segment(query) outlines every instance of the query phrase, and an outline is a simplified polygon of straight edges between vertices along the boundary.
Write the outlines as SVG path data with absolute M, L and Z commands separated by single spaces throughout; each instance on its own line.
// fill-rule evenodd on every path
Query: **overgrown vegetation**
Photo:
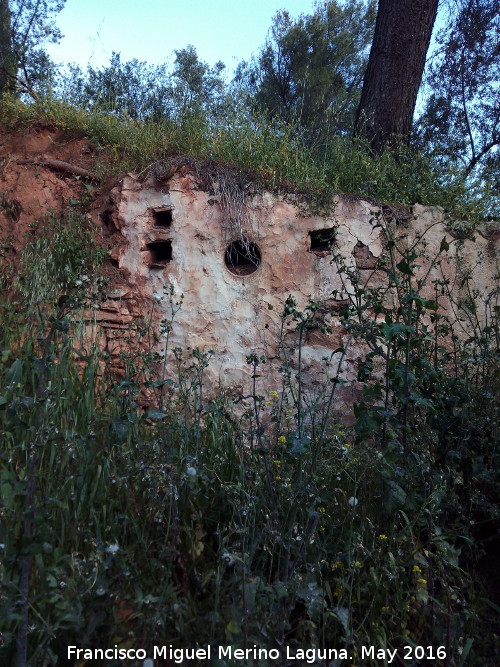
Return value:
M 259 186 L 282 192 L 297 192 L 324 203 L 331 200 L 333 192 L 341 192 L 368 199 L 410 205 L 416 202 L 442 206 L 456 219 L 478 220 L 488 215 L 492 202 L 489 189 L 484 185 L 484 192 L 470 189 L 460 177 L 442 169 L 438 172 L 424 153 L 419 154 L 406 147 L 373 158 L 361 141 L 354 141 L 342 136 L 333 137 L 321 153 L 307 145 L 294 125 L 270 121 L 265 115 L 258 116 L 237 105 L 228 108 L 224 121 L 211 118 L 201 110 L 185 110 L 173 119 L 159 122 L 135 120 L 99 110 L 86 111 L 51 98 L 43 99 L 36 103 L 26 104 L 5 95 L 0 102 L 0 111 L 3 126 L 8 129 L 22 131 L 33 124 L 43 122 L 53 125 L 70 136 L 88 138 L 96 153 L 94 170 L 99 177 L 129 171 L 140 172 L 156 161 L 171 156 L 187 155 L 191 158 L 227 166 L 245 174 Z
M 195 159 L 214 161 L 243 171 L 262 186 L 310 193 L 325 202 L 334 190 L 380 201 L 443 206 L 454 218 L 476 221 L 498 217 L 498 97 L 495 93 L 500 54 L 497 48 L 499 24 L 495 4 L 490 0 L 461 0 L 439 3 L 446 13 L 424 78 L 433 91 L 421 90 L 420 113 L 409 136 L 415 98 L 421 76 L 411 84 L 412 94 L 381 94 L 387 85 L 374 86 L 375 107 L 357 109 L 377 12 L 374 0 L 330 0 L 316 4 L 311 14 L 294 18 L 286 11 L 277 12 L 264 47 L 250 62 L 240 62 L 232 81 L 225 79 L 225 65 L 219 61 L 212 67 L 200 60 L 193 45 L 175 51 L 174 62 L 153 65 L 134 59 L 125 62 L 114 51 L 108 65 L 99 68 L 69 64 L 63 68 L 54 66 L 43 47 L 61 37 L 51 18 L 63 8 L 63 0 L 25 2 L 1 1 L 0 93 L 11 95 L 0 102 L 0 110 L 9 126 L 22 128 L 26 123 L 44 121 L 91 139 L 98 151 L 104 148 L 98 170 L 101 174 L 140 170 L 156 160 L 183 154 Z M 413 30 L 401 3 L 390 2 L 396 32 Z M 392 69 L 396 83 L 406 78 L 396 71 L 402 59 L 413 56 L 406 50 L 393 52 L 383 67 Z M 391 42 L 385 21 L 379 38 Z M 359 139 L 352 141 L 352 136 L 367 137 L 372 145 Z M 30 101 L 23 107 L 17 98 Z M 379 138 L 374 144 L 373 131 Z
M 14 272 L 8 239 L 0 245 L 0 285 L 8 296 L 0 305 L 0 663 L 36 666 L 64 663 L 68 645 L 152 650 L 153 645 L 258 647 L 294 655 L 305 648 L 345 650 L 350 665 L 381 664 L 377 656 L 363 655 L 363 645 L 393 651 L 414 664 L 496 666 L 499 658 L 497 604 L 488 585 L 498 540 L 499 293 L 496 289 L 479 305 L 464 274 L 459 303 L 455 303 L 444 280 L 429 286 L 417 270 L 426 238 L 408 244 L 392 220 L 376 215 L 387 246 L 384 287 L 366 288 L 357 273 L 335 256 L 331 268 L 343 277 L 351 297 L 339 317 L 350 341 L 364 351 L 358 365 L 359 394 L 350 428 L 339 421 L 336 410 L 346 346 L 337 349 L 325 363 L 323 381 L 314 394 L 304 384 L 302 351 L 309 328 L 329 330 L 331 314 L 315 301 L 301 308 L 291 296 L 283 305 L 277 337 L 281 361 L 281 386 L 268 390 L 268 360 L 248 349 L 251 382 L 242 395 L 207 393 L 204 376 L 214 352 L 171 348 L 170 339 L 183 298 L 170 289 L 160 296 L 171 308 L 157 332 L 149 315 L 121 332 L 119 371 L 109 351 L 100 347 L 94 319 L 105 285 L 97 270 L 105 255 L 93 240 L 87 219 L 73 206 L 62 220 L 52 216 L 32 226 Z M 431 97 L 412 149 L 405 146 L 376 155 L 350 134 L 374 14 L 373 3 L 351 1 L 342 8 L 335 2 L 321 3 L 313 15 L 293 21 L 285 12 L 278 15 L 266 47 L 254 63 L 242 65 L 230 87 L 221 79 L 222 63 L 212 68 L 199 61 L 193 47 L 176 52 L 173 74 L 113 55 L 109 68 L 72 69 L 58 80 L 50 63 L 28 38 L 33 3 L 16 3 L 26 48 L 16 66 L 12 49 L 5 53 L 0 115 L 4 129 L 21 132 L 40 122 L 63 132 L 66 137 L 85 137 L 93 149 L 96 179 L 129 171 L 146 174 L 178 159 L 242 177 L 231 182 L 229 218 L 238 221 L 243 185 L 302 194 L 316 209 L 329 204 L 335 191 L 376 201 L 444 206 L 452 217 L 475 222 L 497 216 L 498 195 L 494 98 L 490 79 L 499 52 L 472 62 L 470 56 L 485 34 L 493 43 L 492 3 L 461 0 L 453 19 L 458 40 L 449 39 L 446 48 L 463 67 L 447 73 L 445 63 L 430 72 L 452 96 Z M 38 29 L 58 38 L 48 17 L 63 4 L 43 1 Z M 12 221 L 18 214 L 17 203 L 5 196 L 0 205 Z M 149 411 L 137 407 L 144 392 L 153 397 Z M 451 303 L 454 321 L 444 317 L 441 302 Z M 482 18 L 474 31 L 468 30 L 473 10 Z M 438 263 L 448 250 L 445 240 L 431 263 Z M 270 664 L 251 653 L 245 664 Z M 474 74 L 484 72 L 483 87 L 475 85 Z M 19 100 L 19 86 L 34 99 Z M 456 156 L 470 151 L 464 165 Z M 319 652 L 315 664 L 328 664 Z
M 123 333 L 122 374 L 118 377 L 107 354 L 82 333 L 99 299 L 102 282 L 92 270 L 102 258 L 80 217 L 51 222 L 50 236 L 36 232 L 26 245 L 12 300 L 0 307 L 0 479 L 2 503 L 0 624 L 2 629 L 1 661 L 12 665 L 16 652 L 35 666 L 63 661 L 68 646 L 142 648 L 151 653 L 153 645 L 260 647 L 295 653 L 305 647 L 345 649 L 352 665 L 381 664 L 362 655 L 362 645 L 404 651 L 420 662 L 419 645 L 433 664 L 493 665 L 498 663 L 494 616 L 499 611 L 476 575 L 477 560 L 485 553 L 491 558 L 498 524 L 498 295 L 493 292 L 486 304 L 487 321 L 477 318 L 471 301 L 464 297 L 460 318 L 468 320 L 470 337 L 458 339 L 440 312 L 439 301 L 448 297 L 446 284 L 435 283 L 435 298 L 423 298 L 424 280 L 415 277 L 420 245 L 405 248 L 393 224 L 379 218 L 388 242 L 387 287 L 368 290 L 344 266 L 337 266 L 356 289 L 341 318 L 351 337 L 367 344 L 357 377 L 364 387 L 352 429 L 341 425 L 335 418 L 336 393 L 342 382 L 343 348 L 326 361 L 324 387 L 312 395 L 303 384 L 301 350 L 308 327 L 329 327 L 329 316 L 313 302 L 301 310 L 291 297 L 283 305 L 279 332 L 282 387 L 267 391 L 266 360 L 249 349 L 247 359 L 253 377 L 242 398 L 225 391 L 207 399 L 203 376 L 213 354 L 170 347 L 170 336 L 182 298 L 171 289 L 161 296 L 171 308 L 159 331 L 152 331 L 148 318 Z M 143 413 L 135 399 L 145 389 L 155 394 L 157 407 Z M 7 253 L 1 265 L 4 284 L 11 280 Z M 270 664 L 249 658 L 245 664 Z

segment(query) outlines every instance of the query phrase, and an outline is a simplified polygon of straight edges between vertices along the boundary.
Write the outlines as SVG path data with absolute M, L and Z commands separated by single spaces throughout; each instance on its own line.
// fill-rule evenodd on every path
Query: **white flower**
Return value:
M 221 558 L 224 563 L 229 566 L 230 566 L 234 565 L 235 561 L 234 556 L 229 553 L 227 551 L 222 554 Z
M 357 498 L 353 497 L 351 497 L 350 499 L 349 497 L 348 503 L 351 507 L 355 507 L 358 503 L 359 502 Z
M 195 467 L 189 466 L 186 470 L 187 475 L 191 476 L 195 476 L 197 475 L 197 471 Z
M 119 550 L 119 546 L 117 543 L 109 545 L 105 550 L 107 554 L 114 554 L 118 552 Z
M 153 298 L 157 300 L 158 301 L 162 301 L 162 295 L 157 293 L 155 290 L 153 293 Z

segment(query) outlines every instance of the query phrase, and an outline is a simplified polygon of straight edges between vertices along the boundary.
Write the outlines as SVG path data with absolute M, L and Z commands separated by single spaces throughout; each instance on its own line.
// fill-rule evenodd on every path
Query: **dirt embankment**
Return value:
M 105 159 L 104 153 L 95 151 L 85 138 L 68 138 L 65 133 L 51 125 L 38 123 L 31 126 L 23 133 L 7 131 L 0 126 L 0 239 L 3 254 L 8 254 L 14 265 L 21 249 L 29 237 L 33 224 L 43 225 L 48 215 L 58 216 L 73 207 L 92 221 L 96 236 L 96 242 L 108 250 L 111 259 L 106 263 L 105 272 L 120 288 L 124 278 L 114 266 L 113 257 L 123 240 L 117 229 L 114 218 L 114 207 L 110 199 L 110 193 L 119 176 L 103 181 L 97 177 L 97 162 Z
M 17 253 L 30 226 L 35 220 L 39 220 L 48 212 L 59 213 L 66 207 L 73 205 L 91 192 L 84 184 L 91 185 L 92 181 L 88 177 L 92 171 L 94 158 L 91 148 L 84 139 L 66 140 L 62 133 L 54 128 L 46 125 L 33 125 L 24 134 L 7 133 L 0 128 L 0 234 L 3 239 L 9 239 Z M 71 166 L 76 167 L 79 174 L 71 171 Z
M 31 237 L 35 223 L 40 231 L 50 215 L 64 219 L 64 214 L 73 207 L 79 214 L 88 217 L 95 232 L 95 241 L 107 250 L 109 257 L 102 269 L 108 281 L 106 288 L 106 299 L 89 318 L 89 328 L 95 327 L 95 319 L 99 326 L 98 336 L 101 344 L 114 358 L 116 371 L 120 373 L 121 362 L 120 355 L 123 333 L 141 312 L 140 295 L 132 291 L 114 258 L 124 240 L 116 227 L 115 212 L 110 192 L 117 181 L 117 177 L 101 183 L 95 175 L 97 160 L 102 161 L 104 156 L 94 150 L 87 140 L 80 138 L 69 138 L 54 126 L 36 123 L 23 133 L 7 132 L 0 127 L 0 252 L 16 270 L 23 246 Z M 88 333 L 94 338 L 95 330 Z

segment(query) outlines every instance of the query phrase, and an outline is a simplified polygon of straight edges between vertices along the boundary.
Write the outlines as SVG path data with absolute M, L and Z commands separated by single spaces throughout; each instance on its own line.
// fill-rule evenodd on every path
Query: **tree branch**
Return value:
M 500 139 L 497 137 L 495 137 L 483 147 L 479 153 L 472 158 L 466 168 L 465 173 L 466 178 L 471 172 L 477 164 L 484 156 L 488 152 L 494 147 L 500 144 Z
M 26 165 L 39 165 L 49 167 L 56 170 L 61 171 L 82 177 L 86 179 L 98 182 L 100 179 L 97 175 L 85 169 L 67 162 L 62 161 L 49 157 L 43 156 L 39 158 L 20 159 L 16 161 L 17 164 Z

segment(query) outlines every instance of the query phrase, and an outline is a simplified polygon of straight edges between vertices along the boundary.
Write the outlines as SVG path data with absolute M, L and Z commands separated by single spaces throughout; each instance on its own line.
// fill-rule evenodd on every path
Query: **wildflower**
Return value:
M 361 563 L 360 561 L 356 561 L 353 563 L 353 567 L 356 568 L 357 568 L 361 567 Z
M 386 612 L 389 611 L 389 607 L 387 606 L 383 606 L 381 609 L 382 612 Z
M 382 541 L 384 541 L 388 539 L 386 535 L 384 534 L 379 534 L 378 539 Z
M 417 581 L 417 583 L 423 586 L 425 586 L 427 584 L 427 580 L 422 578 L 419 578 Z
M 187 475 L 189 476 L 193 476 L 193 477 L 197 475 L 197 469 L 191 466 L 188 466 L 186 470 Z
M 286 442 L 286 437 L 284 435 L 280 435 L 277 440 L 279 444 L 285 444 Z
M 319 512 L 321 513 L 325 513 L 326 511 L 325 507 L 321 506 L 318 509 Z
M 120 547 L 118 547 L 120 546 L 116 543 L 109 545 L 105 550 L 106 553 L 110 554 L 114 554 L 118 552 Z
M 274 399 L 278 398 L 278 392 L 276 391 L 270 391 L 269 396 Z
M 357 506 L 358 502 L 359 502 L 357 498 L 354 497 L 350 497 L 348 501 L 348 504 L 352 507 L 353 507 Z
M 412 569 L 412 572 L 416 574 L 421 573 L 422 570 L 421 569 L 418 565 L 414 565 Z
M 228 566 L 230 566 L 234 565 L 235 561 L 235 559 L 233 555 L 226 551 L 222 554 L 221 558 L 224 563 Z
M 342 563 L 338 560 L 332 564 L 332 569 L 340 569 L 342 567 Z

